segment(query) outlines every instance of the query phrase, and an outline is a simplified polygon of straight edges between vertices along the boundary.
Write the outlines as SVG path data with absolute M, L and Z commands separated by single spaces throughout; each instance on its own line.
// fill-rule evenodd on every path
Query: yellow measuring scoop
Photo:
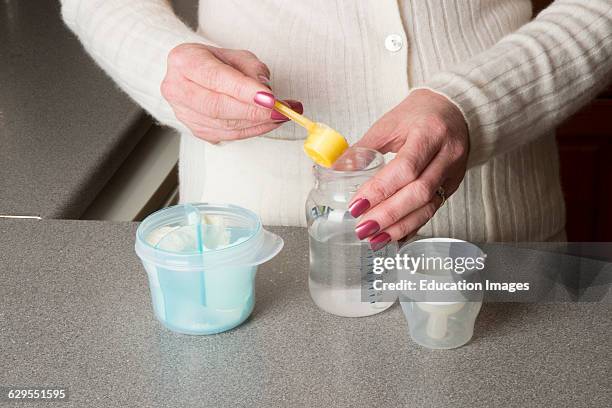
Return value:
M 322 123 L 314 122 L 293 110 L 279 101 L 275 101 L 274 105 L 274 109 L 287 117 L 306 129 L 308 133 L 308 136 L 303 147 L 306 154 L 316 163 L 325 167 L 331 167 L 336 160 L 340 157 L 349 146 L 345 138 L 335 130 Z

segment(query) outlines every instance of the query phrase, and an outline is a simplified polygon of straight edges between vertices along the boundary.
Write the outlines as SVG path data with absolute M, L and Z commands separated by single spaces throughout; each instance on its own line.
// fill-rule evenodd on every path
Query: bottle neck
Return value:
M 350 191 L 355 191 L 366 181 L 374 175 L 377 171 L 359 172 L 356 174 L 338 174 L 320 173 L 315 170 L 315 187 L 322 189 L 337 189 L 341 188 Z
M 336 162 L 332 168 L 326 168 L 319 165 L 314 165 L 314 174 L 317 188 L 326 189 L 330 187 L 344 188 L 350 191 L 355 190 L 362 184 L 377 173 L 384 165 L 384 158 L 379 152 L 369 149 L 352 147 Z

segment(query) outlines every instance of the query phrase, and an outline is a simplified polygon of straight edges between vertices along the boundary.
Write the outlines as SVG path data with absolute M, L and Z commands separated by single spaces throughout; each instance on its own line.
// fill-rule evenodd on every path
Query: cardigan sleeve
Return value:
M 189 131 L 182 123 L 177 120 L 171 108 L 161 94 L 160 86 L 166 71 L 167 56 L 170 50 L 181 43 L 202 43 L 212 45 L 209 41 L 194 32 L 179 20 L 166 0 L 61 0 L 62 17 L 67 26 L 76 34 L 86 50 L 114 81 L 133 99 L 161 123 L 175 128 L 184 133 Z
M 496 155 L 507 152 L 538 137 L 557 126 L 566 118 L 585 105 L 610 83 L 612 76 L 612 0 L 557 0 L 539 14 L 534 20 L 515 32 L 505 37 L 492 47 L 450 70 L 434 74 L 421 88 L 429 89 L 447 97 L 461 110 L 467 122 L 470 134 L 470 150 L 468 166 L 480 165 Z

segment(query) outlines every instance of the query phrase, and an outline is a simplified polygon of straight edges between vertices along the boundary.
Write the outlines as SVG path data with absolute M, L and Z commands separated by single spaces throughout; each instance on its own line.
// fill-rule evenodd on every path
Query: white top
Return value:
M 312 185 L 311 163 L 301 150 L 305 132 L 289 123 L 266 136 L 212 146 L 192 136 L 177 120 L 159 90 L 169 50 L 181 42 L 197 42 L 252 51 L 271 68 L 273 90 L 278 97 L 302 100 L 306 115 L 335 127 L 353 143 L 358 140 L 374 121 L 405 98 L 411 89 L 424 86 L 449 97 L 461 109 L 469 125 L 471 146 L 468 171 L 461 187 L 419 233 L 426 236 L 448 236 L 471 241 L 519 240 L 545 240 L 564 228 L 564 206 L 559 181 L 557 151 L 551 130 L 605 87 L 612 76 L 612 0 L 557 0 L 531 23 L 531 3 L 527 0 L 311 0 L 304 2 L 285 0 L 200 0 L 198 34 L 192 32 L 176 18 L 165 0 L 62 0 L 63 18 L 101 67 L 134 99 L 160 122 L 183 132 L 180 159 L 181 201 L 229 202 L 257 211 L 265 224 L 304 225 L 304 201 Z

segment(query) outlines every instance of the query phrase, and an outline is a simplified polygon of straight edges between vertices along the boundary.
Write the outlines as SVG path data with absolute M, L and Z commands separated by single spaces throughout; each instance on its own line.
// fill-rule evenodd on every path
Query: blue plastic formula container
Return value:
M 170 330 L 188 334 L 214 334 L 234 328 L 246 320 L 253 310 L 255 300 L 254 281 L 258 265 L 272 258 L 283 248 L 282 238 L 263 229 L 259 217 L 249 210 L 233 205 L 202 204 L 183 204 L 163 209 L 148 216 L 137 229 L 135 249 L 143 264 L 148 276 L 154 312 L 158 320 Z

